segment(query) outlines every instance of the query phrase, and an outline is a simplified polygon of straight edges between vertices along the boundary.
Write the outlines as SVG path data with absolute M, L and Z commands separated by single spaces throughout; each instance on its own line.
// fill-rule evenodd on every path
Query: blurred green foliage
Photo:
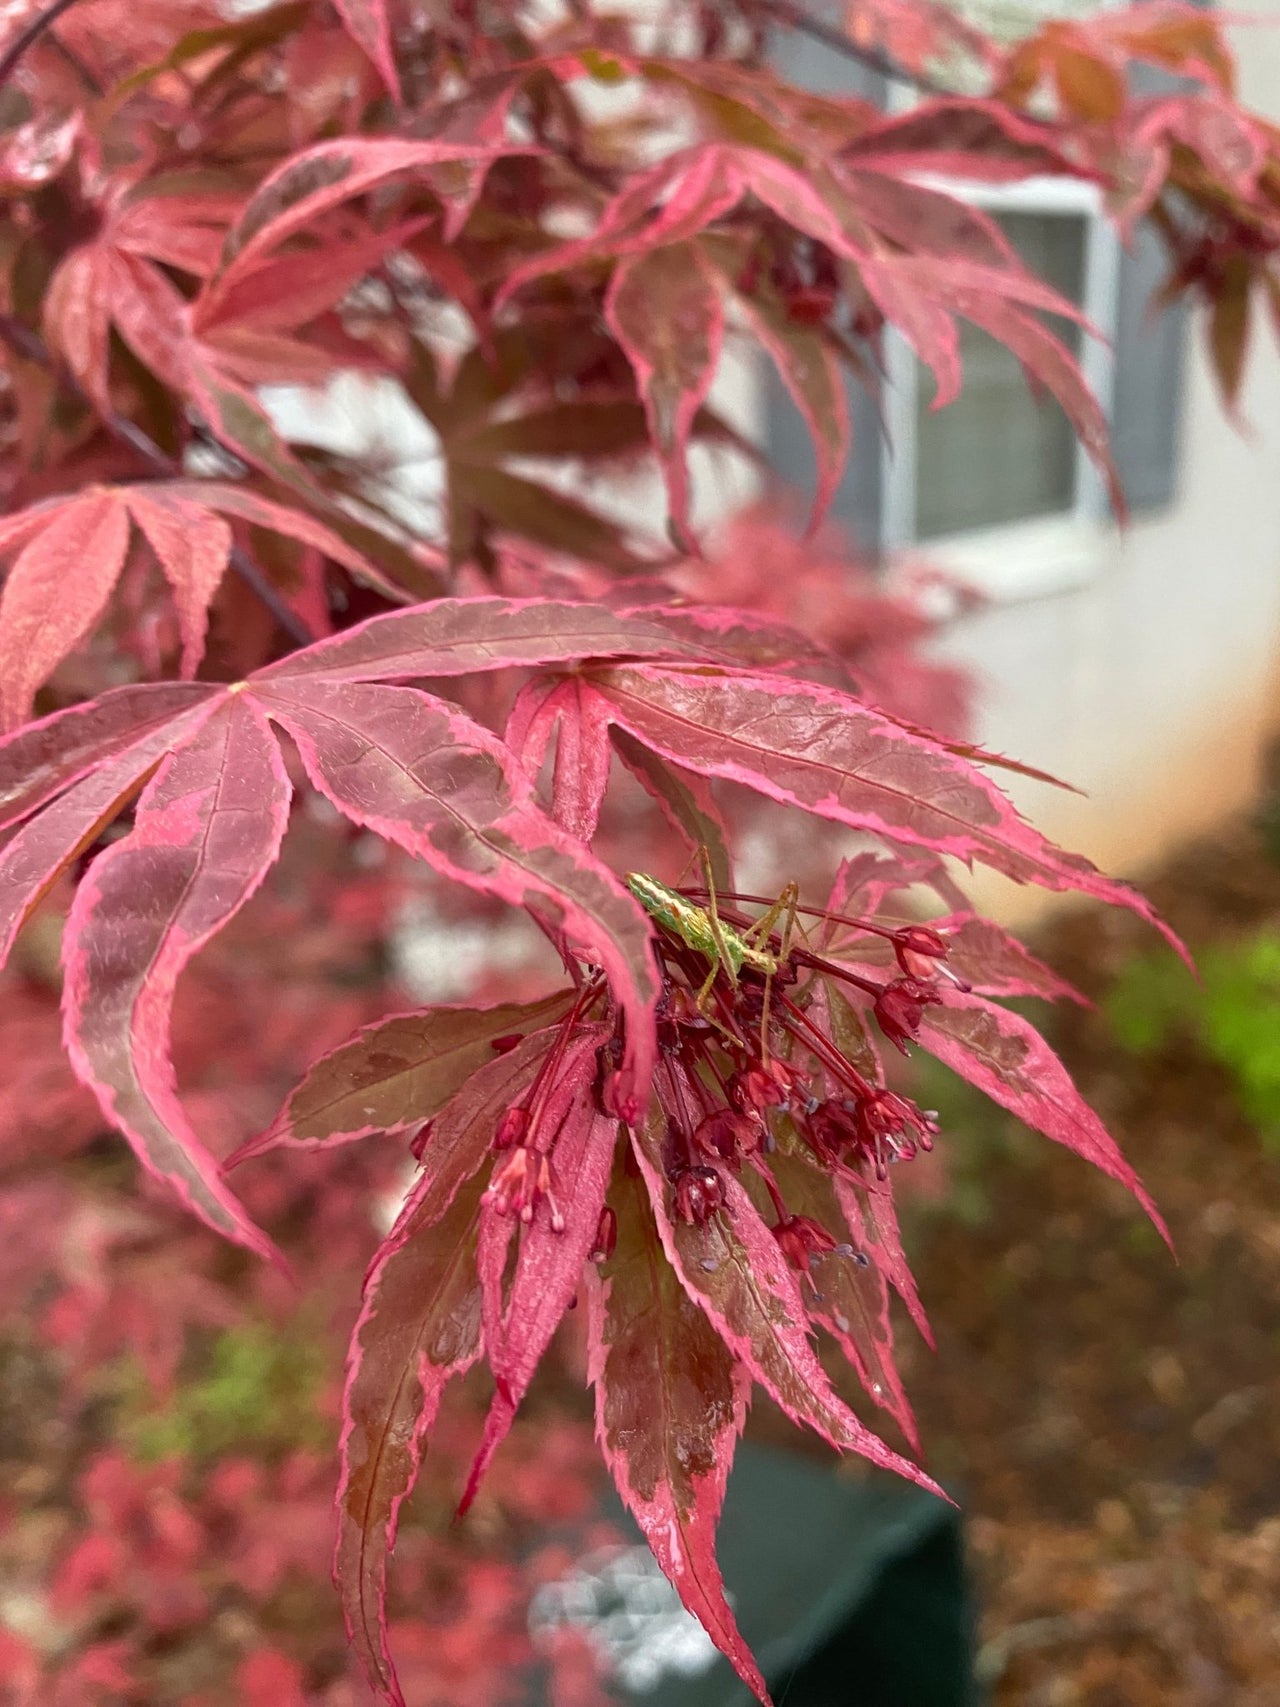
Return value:
M 1280 933 L 1269 929 L 1238 942 L 1213 946 L 1198 957 L 1201 983 L 1164 954 L 1136 959 L 1125 968 L 1103 1005 L 1118 1041 L 1135 1054 L 1151 1054 L 1185 1041 L 1220 1063 L 1230 1076 L 1242 1113 L 1255 1125 L 1266 1148 L 1280 1152 Z
M 320 1338 L 287 1337 L 268 1324 L 251 1322 L 227 1329 L 210 1339 L 196 1364 L 159 1403 L 138 1366 L 125 1364 L 120 1377 L 118 1439 L 138 1462 L 155 1462 L 174 1457 L 202 1464 L 225 1454 L 279 1456 L 305 1445 L 321 1449 L 332 1444 L 333 1423 L 325 1418 L 321 1397 L 331 1375 L 327 1351 Z

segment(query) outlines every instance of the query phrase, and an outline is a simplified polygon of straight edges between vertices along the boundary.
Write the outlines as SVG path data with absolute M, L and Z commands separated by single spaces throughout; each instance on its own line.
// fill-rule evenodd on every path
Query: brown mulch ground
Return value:
M 1086 1097 L 1102 1115 L 1166 1214 L 1178 1251 L 1177 1266 L 1120 1189 L 1057 1146 L 1018 1137 L 984 1176 L 979 1214 L 927 1214 L 912 1243 L 918 1277 L 938 1335 L 938 1357 L 912 1356 L 907 1374 L 933 1471 L 961 1486 L 983 1611 L 980 1668 L 1000 1707 L 1255 1707 L 1280 1703 L 1280 1161 L 1240 1114 L 1225 1073 L 1185 1042 L 1140 1060 L 1119 1050 L 1101 1014 L 1067 1012 L 1055 1019 L 1051 1035 Z M 1280 870 L 1251 826 L 1238 826 L 1189 851 L 1144 889 L 1192 948 L 1280 921 Z M 1151 933 L 1129 916 L 1091 908 L 1063 916 L 1039 936 L 1039 952 L 1090 996 L 1101 997 L 1129 956 L 1152 951 Z

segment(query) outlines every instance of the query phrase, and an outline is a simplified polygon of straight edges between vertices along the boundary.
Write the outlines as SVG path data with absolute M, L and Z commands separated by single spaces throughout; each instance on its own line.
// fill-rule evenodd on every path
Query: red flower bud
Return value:
M 929 980 L 937 976 L 945 977 L 959 989 L 967 990 L 971 987 L 961 979 L 950 966 L 943 964 L 949 952 L 949 944 L 941 933 L 927 926 L 911 925 L 895 931 L 891 938 L 897 960 L 904 973 L 919 979 Z
M 741 1112 L 760 1112 L 781 1100 L 781 1094 L 775 1084 L 757 1069 L 751 1068 L 731 1075 L 727 1084 L 728 1095 L 733 1105 Z
M 885 1177 L 889 1159 L 911 1159 L 919 1149 L 930 1150 L 938 1127 L 934 1117 L 919 1110 L 914 1103 L 885 1089 L 877 1089 L 868 1096 L 858 1099 L 854 1112 L 857 1146 L 873 1162 L 879 1177 Z
M 805 1083 L 803 1075 L 783 1061 L 772 1059 L 758 1062 L 732 1076 L 727 1087 L 730 1101 L 741 1111 L 749 1114 L 762 1112 L 769 1107 L 785 1108 L 789 1103 L 793 1092 Z
M 791 320 L 807 326 L 819 325 L 828 317 L 835 303 L 837 293 L 829 287 L 819 285 L 799 286 L 789 294 L 786 301 L 787 317 Z
M 882 1032 L 904 1055 L 908 1055 L 907 1042 L 916 1040 L 924 1008 L 929 1004 L 939 1002 L 941 998 L 934 987 L 913 976 L 908 975 L 895 980 L 881 990 L 874 1003 L 874 1014 Z
M 759 1118 L 725 1107 L 706 1117 L 695 1130 L 692 1136 L 692 1144 L 704 1154 L 724 1162 L 736 1168 L 744 1155 L 754 1153 L 760 1149 L 763 1135 Z
M 946 958 L 948 946 L 941 934 L 928 927 L 914 924 L 894 930 L 891 939 L 900 966 L 906 974 L 929 977 L 935 969 L 931 964 L 922 972 L 918 964 L 921 959 L 930 962 Z
M 705 1224 L 724 1202 L 724 1186 L 720 1174 L 712 1167 L 695 1166 L 681 1169 L 674 1177 L 673 1184 L 676 1215 L 688 1224 Z
M 821 1103 L 798 1123 L 803 1136 L 820 1157 L 829 1162 L 835 1162 L 844 1148 L 857 1137 L 852 1115 L 837 1104 L 829 1100 Z
M 788 1261 L 796 1268 L 804 1272 L 810 1271 L 820 1257 L 829 1254 L 853 1255 L 852 1246 L 838 1242 L 824 1226 L 809 1217 L 792 1215 L 779 1223 L 772 1231 Z
M 625 1045 L 621 1036 L 615 1034 L 597 1050 L 597 1070 L 595 1088 L 597 1105 L 602 1113 L 618 1117 L 619 1104 L 626 1101 L 627 1085 L 623 1082 L 622 1073 L 625 1056 Z
M 777 1083 L 789 1101 L 797 1090 L 805 1089 L 808 1082 L 805 1075 L 785 1061 L 772 1058 L 765 1064 L 765 1069 L 773 1080 Z
M 602 1112 L 628 1125 L 634 1126 L 640 1120 L 642 1109 L 637 1095 L 634 1069 L 630 1065 L 623 1067 L 606 1069 L 599 1079 L 597 1091 L 598 1102 Z
M 876 1087 L 862 1097 L 847 1100 L 857 1122 L 859 1129 L 873 1135 L 881 1135 L 901 1130 L 910 1120 L 911 1106 L 906 1099 L 882 1087 Z

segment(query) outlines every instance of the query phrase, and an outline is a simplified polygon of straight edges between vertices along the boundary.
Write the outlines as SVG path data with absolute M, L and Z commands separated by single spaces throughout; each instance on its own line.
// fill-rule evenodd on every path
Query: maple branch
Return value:
M 233 572 L 255 594 L 280 627 L 300 646 L 310 646 L 317 638 L 306 623 L 284 602 L 277 590 L 256 563 L 238 544 L 232 544 L 228 561 Z M 90 408 L 94 405 L 73 375 L 60 365 L 36 333 L 12 315 L 0 313 L 0 337 L 15 353 L 43 368 L 69 393 Z M 117 412 L 96 410 L 107 429 L 116 440 L 131 449 L 158 474 L 168 477 L 182 477 L 183 467 L 135 423 Z
M 55 35 L 50 38 L 50 44 L 58 53 L 63 60 L 83 82 L 90 93 L 99 98 L 104 94 L 104 86 L 79 56 L 64 42 Z
M 36 15 L 18 35 L 0 60 L 0 87 L 4 86 L 28 50 L 76 0 L 53 0 L 52 4 Z
M 283 601 L 275 588 L 252 558 L 238 544 L 232 543 L 229 558 L 230 568 L 257 597 L 283 630 L 299 645 L 304 647 L 313 644 L 317 637 L 306 623 Z

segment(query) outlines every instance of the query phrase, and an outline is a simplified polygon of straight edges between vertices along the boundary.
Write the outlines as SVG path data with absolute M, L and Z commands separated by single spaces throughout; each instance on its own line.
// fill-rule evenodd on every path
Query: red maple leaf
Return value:
M 172 480 L 133 486 L 91 486 L 71 495 L 42 501 L 0 522 L 0 559 L 12 559 L 0 598 L 0 724 L 11 729 L 29 715 L 36 691 L 97 624 L 123 571 L 133 537 L 140 537 L 161 570 L 174 598 L 182 646 L 181 673 L 193 677 L 202 657 L 208 610 L 229 562 L 234 537 L 226 515 L 290 536 L 320 551 L 360 577 L 380 583 L 378 571 L 331 530 L 302 513 L 269 500 L 247 488 L 214 481 Z

